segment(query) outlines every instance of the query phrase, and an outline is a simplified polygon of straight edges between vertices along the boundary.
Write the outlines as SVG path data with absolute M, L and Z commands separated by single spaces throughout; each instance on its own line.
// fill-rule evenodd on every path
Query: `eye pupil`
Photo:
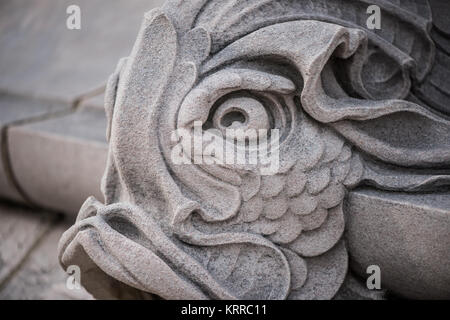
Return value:
M 254 130 L 265 129 L 270 129 L 270 122 L 267 111 L 262 103 L 258 100 L 252 97 L 243 96 L 245 97 L 230 97 L 220 104 L 214 112 L 212 119 L 212 121 L 214 128 L 218 128 L 224 135 L 230 129 Z
M 226 113 L 221 119 L 221 125 L 224 127 L 228 127 L 232 126 L 233 123 L 237 122 L 243 124 L 246 122 L 246 117 L 243 112 L 239 111 L 233 111 Z

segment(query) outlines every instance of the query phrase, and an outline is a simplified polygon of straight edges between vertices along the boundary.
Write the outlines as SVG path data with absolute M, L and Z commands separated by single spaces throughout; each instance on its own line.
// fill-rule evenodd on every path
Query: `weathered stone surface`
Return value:
M 71 290 L 68 289 L 66 285 L 67 274 L 60 268 L 57 258 L 56 249 L 59 237 L 68 225 L 59 223 L 58 225 L 46 225 L 45 234 L 33 241 L 38 241 L 32 249 L 28 244 L 23 242 L 18 237 L 26 235 L 29 239 L 34 234 L 33 229 L 38 228 L 42 233 L 42 223 L 40 222 L 39 213 L 29 211 L 28 216 L 21 219 L 21 224 L 16 224 L 12 229 L 9 221 L 4 221 L 4 217 L 0 215 L 1 222 L 0 229 L 10 227 L 8 232 L 0 232 L 1 237 L 5 236 L 7 241 L 1 241 L 2 255 L 6 253 L 12 256 L 3 256 L 5 262 L 11 262 L 20 256 L 21 251 L 26 250 L 30 250 L 18 268 L 6 283 L 2 283 L 0 290 L 0 299 L 17 299 L 21 300 L 36 299 L 93 299 L 83 288 Z M 8 208 L 10 220 L 19 219 L 21 210 L 16 208 Z M 15 232 L 11 235 L 9 232 Z M 6 222 L 5 226 L 2 222 Z
M 406 298 L 450 299 L 450 275 L 449 271 L 450 261 L 450 194 L 446 193 L 424 194 L 411 194 L 382 192 L 368 189 L 351 193 L 348 201 L 347 224 L 347 238 L 354 269 L 363 276 L 367 276 L 366 270 L 369 265 L 378 265 L 381 270 L 381 283 L 383 288 L 402 293 Z
M 9 129 L 8 140 L 12 168 L 17 179 L 30 200 L 39 207 L 47 208 L 74 215 L 86 197 L 94 193 L 101 198 L 100 187 L 100 182 L 106 164 L 107 146 L 105 138 L 106 122 L 104 111 L 95 109 L 82 109 L 73 113 L 29 124 L 15 126 Z
M 441 189 L 450 185 L 450 121 L 414 95 L 421 84 L 427 82 L 436 64 L 434 43 L 429 34 L 432 19 L 430 6 L 424 1 L 380 5 L 385 23 L 391 27 L 379 32 L 366 29 L 366 1 L 263 1 L 169 1 L 162 7 L 146 14 L 131 55 L 121 60 L 109 80 L 105 93 L 105 106 L 108 122 L 109 155 L 103 183 L 104 203 L 90 196 L 81 208 L 77 221 L 60 239 L 59 258 L 64 269 L 73 263 L 81 266 L 86 289 L 99 298 L 126 296 L 141 298 L 153 294 L 166 299 L 332 299 L 342 287 L 348 273 L 348 256 L 366 257 L 372 254 L 366 247 L 347 246 L 346 224 L 359 214 L 358 209 L 371 203 L 352 205 L 360 186 L 371 185 L 386 193 L 374 207 L 395 221 L 399 207 L 390 200 L 401 191 L 400 206 L 420 211 L 427 200 L 416 195 L 429 194 L 438 209 L 448 207 Z M 445 236 L 450 218 L 448 209 L 438 213 L 443 222 L 438 226 L 430 221 L 421 226 L 412 216 L 403 216 L 404 228 L 369 231 L 368 236 L 390 230 L 382 243 L 379 261 L 392 260 L 392 265 L 384 265 L 393 278 L 400 277 L 397 283 L 406 283 L 412 274 L 428 271 L 429 287 L 413 297 L 420 298 L 441 296 L 450 287 L 442 275 L 442 262 L 450 256 L 449 244 L 429 237 L 425 242 L 445 257 L 422 259 L 419 251 L 422 232 L 402 244 L 403 255 L 413 255 L 417 266 L 408 274 L 399 260 L 396 238 L 409 239 L 407 233 L 429 228 L 428 232 Z M 268 148 L 258 135 L 237 142 L 237 133 L 226 139 L 220 134 L 235 128 L 271 130 L 271 137 L 279 137 L 279 145 L 271 140 L 270 153 L 279 156 L 276 166 L 268 171 L 265 163 L 206 162 L 196 160 L 212 147 L 208 160 L 219 158 L 224 145 L 241 150 L 255 142 L 259 152 Z M 362 223 L 354 223 L 350 241 L 355 242 L 371 225 L 383 228 L 385 216 L 365 214 Z M 411 290 L 392 281 L 391 291 L 408 297 Z M 210 139 L 200 142 L 200 151 L 194 145 L 198 129 Z
M 52 221 L 51 217 L 47 215 L 36 215 L 30 210 L 11 206 L 4 203 L 0 203 L 0 288 L 4 284 L 25 258 L 39 239 L 50 229 Z

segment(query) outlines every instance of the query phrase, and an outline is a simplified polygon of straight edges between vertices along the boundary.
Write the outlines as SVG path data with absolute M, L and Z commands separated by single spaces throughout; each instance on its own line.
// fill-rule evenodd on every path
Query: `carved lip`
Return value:
M 84 204 L 77 223 L 64 233 L 59 242 L 59 260 L 64 269 L 70 265 L 82 261 L 81 270 L 90 273 L 94 264 L 94 272 L 102 274 L 100 279 L 105 279 L 105 275 L 112 281 L 117 280 L 131 287 L 166 298 L 175 299 L 208 299 L 199 287 L 204 285 L 201 280 L 196 284 L 187 279 L 179 265 L 181 260 L 187 267 L 191 264 L 193 259 L 179 249 L 175 245 L 162 231 L 149 215 L 135 207 L 124 204 L 103 205 L 91 197 Z M 135 231 L 142 233 L 138 237 L 144 237 L 148 242 L 146 246 L 131 235 L 124 235 L 109 224 L 114 217 L 121 217 L 140 229 Z M 197 276 L 209 284 L 209 289 L 224 299 L 233 299 L 233 295 L 229 295 L 206 273 Z M 109 283 L 100 283 L 107 289 Z M 149 242 L 152 248 L 147 248 Z M 200 269 L 197 273 L 203 273 Z

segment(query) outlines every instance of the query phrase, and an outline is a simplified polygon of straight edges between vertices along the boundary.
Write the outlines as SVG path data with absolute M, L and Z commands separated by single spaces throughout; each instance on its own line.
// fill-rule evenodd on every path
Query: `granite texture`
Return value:
M 59 246 L 59 259 L 64 269 L 71 265 L 81 266 L 83 286 L 97 298 L 148 298 L 154 295 L 167 299 L 330 299 L 346 288 L 358 292 L 349 280 L 349 264 L 362 278 L 367 277 L 364 267 L 369 264 L 380 265 L 383 287 L 400 296 L 411 298 L 450 298 L 446 268 L 449 255 L 449 203 L 450 123 L 445 113 L 449 95 L 436 96 L 425 87 L 446 72 L 438 57 L 448 54 L 438 49 L 430 33 L 433 25 L 433 3 L 426 1 L 373 1 L 381 7 L 384 28 L 370 31 L 365 26 L 367 1 L 237 1 L 167 1 L 163 7 L 146 13 L 131 54 L 120 62 L 108 82 L 105 94 L 109 155 L 102 185 L 105 202 L 89 197 L 80 210 L 76 223 L 62 235 Z M 221 132 L 226 114 L 232 110 L 248 117 L 236 125 L 280 130 L 279 169 L 268 175 L 262 174 L 259 166 L 219 165 L 200 163 L 178 164 L 172 158 L 173 133 L 180 128 L 190 133 L 197 121 Z M 368 185 L 376 191 L 366 194 L 360 190 Z M 446 24 L 437 19 L 437 26 L 444 29 Z M 371 297 L 359 291 L 361 297 Z

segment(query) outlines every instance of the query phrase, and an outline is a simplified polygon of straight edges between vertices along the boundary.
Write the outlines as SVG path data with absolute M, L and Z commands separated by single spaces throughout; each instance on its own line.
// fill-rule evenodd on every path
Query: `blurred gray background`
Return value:
M 101 199 L 100 182 L 106 160 L 107 146 L 105 138 L 106 121 L 103 110 L 103 96 L 104 86 L 109 75 L 114 69 L 118 59 L 129 54 L 145 12 L 162 4 L 164 0 L 1 0 L 0 5 L 0 235 L 0 299 L 91 299 L 90 295 L 83 290 L 69 290 L 66 285 L 67 276 L 59 266 L 56 255 L 57 243 L 62 232 L 70 226 L 83 202 L 88 196 L 93 195 Z M 69 5 L 77 5 L 80 9 L 80 30 L 69 30 L 65 24 L 70 15 L 66 11 Z

